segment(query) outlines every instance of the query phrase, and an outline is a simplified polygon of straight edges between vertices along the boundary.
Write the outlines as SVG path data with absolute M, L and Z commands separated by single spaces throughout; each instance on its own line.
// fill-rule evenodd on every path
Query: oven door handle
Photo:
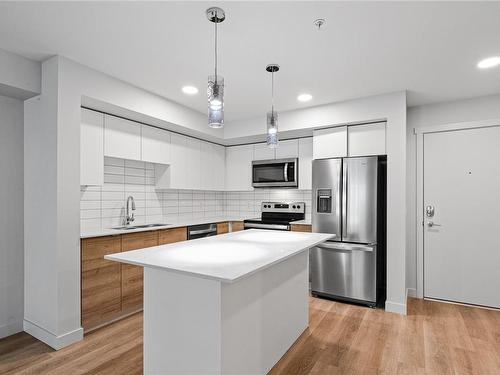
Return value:
M 286 162 L 284 168 L 284 178 L 285 182 L 288 182 L 288 162 Z
M 244 228 L 249 229 L 253 229 L 251 228 L 258 229 L 267 229 L 284 230 L 288 230 L 290 229 L 289 225 L 271 224 L 248 223 L 247 223 L 244 223 Z

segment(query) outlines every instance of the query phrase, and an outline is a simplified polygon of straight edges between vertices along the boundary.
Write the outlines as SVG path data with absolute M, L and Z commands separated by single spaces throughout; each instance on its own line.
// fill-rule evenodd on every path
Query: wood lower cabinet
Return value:
M 217 234 L 221 234 L 228 233 L 229 231 L 229 222 L 223 222 L 221 223 L 217 223 Z
M 115 319 L 121 315 L 121 265 L 115 262 L 104 260 L 103 257 L 108 254 L 116 253 L 121 251 L 121 236 L 110 236 L 82 240 L 81 247 L 81 323 L 85 330 L 92 329 Z
M 187 228 L 185 227 L 180 227 L 182 228 L 177 228 L 161 230 L 159 232 L 159 245 L 173 243 L 187 240 Z
M 122 278 L 121 282 L 122 292 L 122 312 L 125 314 L 141 310 L 143 306 L 143 267 L 125 264 L 121 264 Z M 158 231 L 148 231 L 122 235 L 122 251 L 128 251 L 148 247 L 158 246 Z
M 231 232 L 239 231 L 244 230 L 244 225 L 243 221 L 232 221 L 231 224 Z
M 312 232 L 312 226 L 308 224 L 291 224 L 291 231 L 302 232 Z
M 90 238 L 81 240 L 81 323 L 85 332 L 92 330 L 135 312 L 140 311 L 143 307 L 143 267 L 119 263 L 105 260 L 103 256 L 110 254 L 187 240 L 187 227 L 182 227 L 162 230 L 139 232 L 113 236 Z

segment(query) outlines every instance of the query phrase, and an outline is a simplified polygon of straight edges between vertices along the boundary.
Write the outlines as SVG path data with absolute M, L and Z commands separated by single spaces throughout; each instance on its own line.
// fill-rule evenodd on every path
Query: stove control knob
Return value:
M 291 207 L 294 209 L 297 207 L 294 205 Z
M 300 209 L 300 205 L 298 205 L 297 208 Z

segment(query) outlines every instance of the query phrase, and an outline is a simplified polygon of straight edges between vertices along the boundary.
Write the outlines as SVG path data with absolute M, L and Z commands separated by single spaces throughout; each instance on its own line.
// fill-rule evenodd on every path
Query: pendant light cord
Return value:
M 274 113 L 274 71 L 272 71 L 272 113 Z
M 214 23 L 215 31 L 215 49 L 214 53 L 215 69 L 215 82 L 217 82 L 217 66 L 218 58 L 217 53 L 218 55 L 217 43 L 218 39 L 217 30 L 217 13 L 215 16 L 216 19 Z

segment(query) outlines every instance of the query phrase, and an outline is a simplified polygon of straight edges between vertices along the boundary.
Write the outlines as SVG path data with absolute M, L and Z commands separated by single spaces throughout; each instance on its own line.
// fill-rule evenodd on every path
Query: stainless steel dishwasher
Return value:
M 189 226 L 188 229 L 188 240 L 189 240 L 206 237 L 213 236 L 217 234 L 217 226 L 214 222 L 210 224 L 205 224 Z

